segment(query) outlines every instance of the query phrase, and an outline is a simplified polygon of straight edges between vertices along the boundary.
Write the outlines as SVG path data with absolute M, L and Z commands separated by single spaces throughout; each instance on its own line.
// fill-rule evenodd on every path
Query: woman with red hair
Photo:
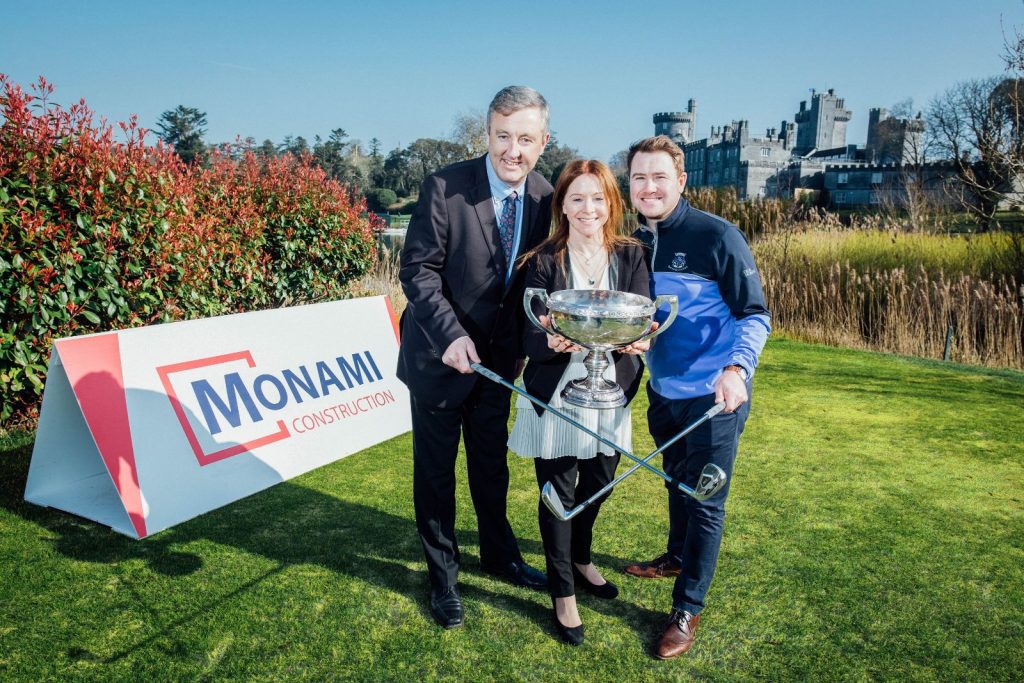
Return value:
M 625 291 L 650 297 L 648 270 L 640 242 L 621 233 L 625 206 L 614 177 L 606 164 L 595 160 L 576 160 L 569 163 L 559 177 L 552 197 L 553 229 L 546 241 L 522 257 L 527 263 L 526 287 L 544 288 L 548 293 L 566 289 L 596 289 Z M 508 444 L 511 451 L 534 460 L 539 487 L 550 481 L 567 509 L 590 497 L 613 479 L 620 455 L 583 432 L 520 396 L 517 405 L 517 418 Z M 540 502 L 538 509 L 557 630 L 563 641 L 576 646 L 583 641 L 583 629 L 574 592 L 577 586 L 598 597 L 613 600 L 619 590 L 602 576 L 591 560 L 592 530 L 605 495 L 570 521 L 558 519 Z M 560 391 L 569 381 L 585 376 L 585 350 L 560 336 L 547 334 L 533 326 L 527 326 L 524 343 L 529 361 L 522 376 L 527 391 L 617 444 L 631 444 L 631 418 L 629 406 L 603 410 L 580 408 L 561 402 Z M 605 376 L 609 381 L 617 381 L 631 401 L 639 386 L 643 369 L 639 357 L 650 345 L 642 341 L 614 354 Z

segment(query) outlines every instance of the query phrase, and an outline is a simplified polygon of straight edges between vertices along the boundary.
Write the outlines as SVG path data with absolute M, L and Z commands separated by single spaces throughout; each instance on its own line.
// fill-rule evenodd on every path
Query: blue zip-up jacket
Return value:
M 647 355 L 652 387 L 658 394 L 670 399 L 685 399 L 714 393 L 714 384 L 726 365 L 740 365 L 752 376 L 771 328 L 760 277 L 744 235 L 736 226 L 717 216 L 693 208 L 685 199 L 681 199 L 676 209 L 653 230 L 643 224 L 634 235 L 646 245 L 652 295 L 676 294 L 679 300 L 679 316 L 669 328 L 655 339 Z M 668 315 L 664 306 L 655 317 L 661 323 Z

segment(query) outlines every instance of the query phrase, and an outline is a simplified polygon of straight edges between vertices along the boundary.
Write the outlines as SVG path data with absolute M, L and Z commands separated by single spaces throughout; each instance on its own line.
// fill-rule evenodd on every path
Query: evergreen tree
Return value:
M 179 105 L 174 109 L 163 112 L 157 125 L 159 129 L 158 136 L 166 143 L 172 146 L 181 159 L 186 163 L 201 162 L 205 156 L 205 146 L 202 139 L 206 132 L 205 126 L 207 125 L 206 114 L 195 108 Z

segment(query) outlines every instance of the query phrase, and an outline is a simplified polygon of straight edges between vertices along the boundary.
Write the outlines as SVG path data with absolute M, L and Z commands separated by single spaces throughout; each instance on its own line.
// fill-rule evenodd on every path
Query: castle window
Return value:
M 834 192 L 833 195 L 833 199 L 835 204 L 842 204 L 846 202 L 846 192 Z
M 762 147 L 761 150 L 761 156 L 764 157 L 770 157 L 771 153 L 771 149 L 768 147 Z
M 871 183 L 876 185 L 882 183 L 882 172 L 873 172 L 871 175 Z
M 838 173 L 837 184 L 848 184 L 848 173 Z

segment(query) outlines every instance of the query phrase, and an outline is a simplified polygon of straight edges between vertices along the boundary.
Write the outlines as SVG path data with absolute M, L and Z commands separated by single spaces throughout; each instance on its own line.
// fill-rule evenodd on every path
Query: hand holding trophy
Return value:
M 602 290 L 562 290 L 549 294 L 540 288 L 527 288 L 524 297 L 524 306 L 528 317 L 535 326 L 551 335 L 559 335 L 589 350 L 584 363 L 588 370 L 588 376 L 569 382 L 561 394 L 563 400 L 572 405 L 588 408 L 608 409 L 626 405 L 624 391 L 615 383 L 607 380 L 602 376 L 609 365 L 606 352 L 622 349 L 635 342 L 651 339 L 666 330 L 675 320 L 678 310 L 678 301 L 675 295 L 659 296 L 654 302 L 643 296 L 622 291 Z M 532 303 L 535 298 L 548 308 L 550 327 L 542 325 L 533 311 Z M 654 329 L 653 318 L 656 310 L 665 304 L 670 307 L 669 314 L 664 323 Z

